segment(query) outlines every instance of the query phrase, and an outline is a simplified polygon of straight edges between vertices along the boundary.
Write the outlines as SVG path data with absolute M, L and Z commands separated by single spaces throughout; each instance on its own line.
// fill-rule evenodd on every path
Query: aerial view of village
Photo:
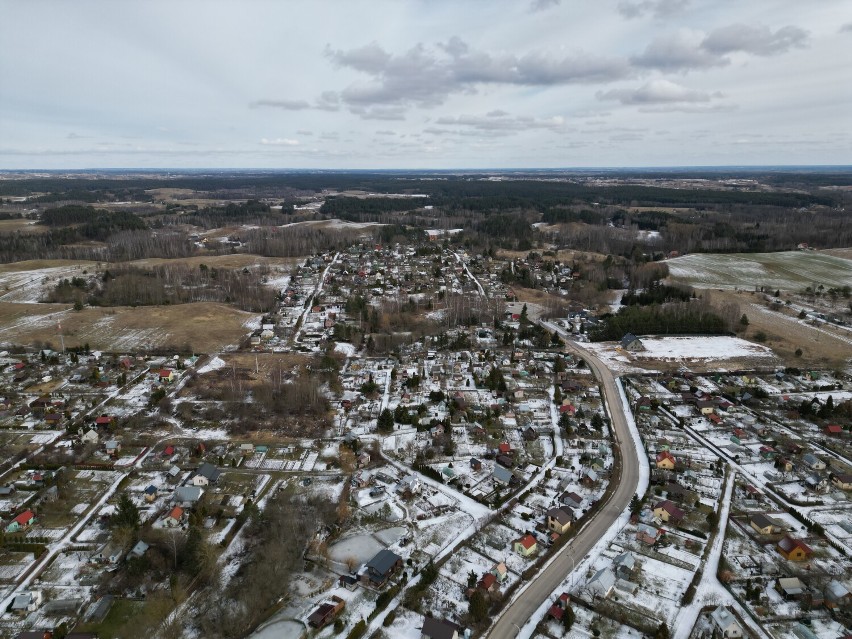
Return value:
M 0 639 L 852 639 L 852 63 L 852 6 L 847 0 L 718 2 L 707 0 L 495 0 L 472 2 L 405 0 L 77 0 L 0 0 L 0 364 Z

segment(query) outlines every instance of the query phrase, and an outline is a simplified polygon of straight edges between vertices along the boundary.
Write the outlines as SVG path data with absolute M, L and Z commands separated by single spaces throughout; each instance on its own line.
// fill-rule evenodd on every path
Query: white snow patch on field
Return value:
M 353 357 L 357 351 L 356 347 L 352 344 L 343 342 L 340 342 L 335 345 L 335 351 L 343 354 L 348 357 Z
M 212 359 L 212 360 L 197 370 L 199 374 L 203 374 L 217 370 L 221 369 L 227 365 L 226 362 L 217 356 Z
M 645 338 L 641 340 L 645 350 L 632 355 L 637 358 L 664 359 L 668 358 L 685 359 L 701 359 L 709 361 L 721 360 L 742 357 L 774 357 L 772 351 L 766 347 L 751 343 L 743 339 L 726 336 L 691 336 L 687 337 L 667 337 Z

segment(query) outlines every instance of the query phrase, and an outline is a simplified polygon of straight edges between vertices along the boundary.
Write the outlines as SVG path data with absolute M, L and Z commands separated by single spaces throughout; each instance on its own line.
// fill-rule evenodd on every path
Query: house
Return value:
M 7 484 L 0 486 L 0 497 L 7 497 L 14 494 L 16 491 L 16 487 L 12 484 Z
M 421 489 L 421 481 L 416 475 L 408 475 L 400 480 L 396 488 L 396 493 L 414 495 L 419 494 Z
M 501 466 L 495 466 L 492 475 L 494 481 L 503 485 L 508 486 L 515 484 L 519 481 L 515 475 L 508 469 Z
M 504 455 L 508 455 L 512 454 L 512 449 L 511 445 L 507 442 L 503 442 L 498 445 L 498 452 Z
M 611 567 L 607 567 L 597 571 L 592 577 L 586 585 L 586 589 L 593 598 L 598 597 L 607 598 L 615 586 L 616 581 L 616 577 Z
M 777 580 L 776 589 L 788 600 L 799 600 L 803 598 L 807 591 L 806 588 L 799 578 L 795 577 L 790 577 L 788 578 L 780 578 Z
M 779 533 L 786 527 L 780 522 L 764 514 L 760 513 L 751 516 L 749 522 L 752 528 L 758 533 L 764 535 L 769 535 Z
M 99 415 L 95 420 L 95 424 L 98 426 L 107 426 L 111 424 L 113 420 L 112 416 L 104 415 Z
M 844 608 L 852 605 L 852 595 L 846 586 L 836 580 L 832 580 L 825 586 L 824 595 L 825 595 L 824 604 L 829 609 L 840 607 Z
M 843 429 L 840 425 L 836 424 L 830 424 L 825 427 L 824 432 L 827 435 L 833 437 L 839 437 L 843 435 Z
M 147 503 L 151 503 L 155 501 L 158 495 L 158 491 L 157 487 L 153 485 L 149 485 L 144 491 L 144 498 Z
M 333 595 L 330 602 L 321 603 L 317 609 L 308 617 L 308 625 L 314 628 L 319 629 L 324 627 L 335 620 L 345 608 L 345 601 L 336 595 Z
M 175 447 L 172 445 L 167 445 L 163 451 L 162 454 L 163 457 L 170 457 L 174 455 L 175 453 Z
M 737 639 L 743 637 L 743 631 L 736 618 L 726 607 L 720 605 L 710 615 L 712 622 L 719 631 L 724 639 Z
M 782 556 L 791 561 L 803 561 L 809 558 L 812 554 L 813 550 L 803 542 L 788 535 L 779 541 L 776 547 L 778 551 Z
M 385 549 L 375 555 L 366 565 L 366 570 L 362 577 L 363 582 L 378 588 L 384 586 L 393 574 L 402 567 L 403 561 L 401 557 L 389 550 Z
M 31 510 L 27 510 L 15 517 L 6 527 L 5 531 L 8 533 L 15 533 L 28 530 L 36 521 L 36 518 L 34 514 Z
M 100 547 L 97 552 L 91 555 L 89 560 L 96 563 L 100 563 L 117 564 L 121 559 L 124 554 L 125 547 L 122 545 L 114 542 L 110 542 Z
M 487 593 L 491 593 L 495 591 L 498 587 L 497 578 L 493 573 L 489 572 L 483 575 L 479 580 L 477 584 L 477 588 Z
M 826 463 L 814 455 L 810 453 L 806 453 L 802 458 L 803 463 L 805 463 L 810 469 L 815 470 L 824 470 L 826 467 Z
M 670 522 L 676 524 L 680 523 L 685 518 L 685 513 L 681 510 L 672 502 L 668 500 L 664 500 L 656 505 L 653 511 L 654 516 L 663 522 Z
M 181 474 L 181 470 L 178 466 L 174 465 L 167 471 L 167 480 L 171 482 L 176 482 L 179 478 Z
M 659 469 L 668 470 L 672 470 L 675 468 L 676 460 L 674 456 L 668 451 L 660 451 L 656 456 L 656 467 Z
M 617 556 L 613 559 L 612 565 L 617 577 L 621 579 L 629 579 L 632 575 L 633 571 L 636 566 L 636 562 L 635 557 L 632 552 L 627 551 Z
M 169 383 L 173 381 L 175 377 L 175 371 L 171 369 L 161 369 L 158 373 L 160 383 Z
M 595 484 L 598 480 L 598 475 L 593 469 L 587 469 L 584 473 L 580 481 L 584 486 L 591 486 Z
M 94 429 L 90 429 L 81 436 L 81 441 L 85 444 L 98 444 L 99 440 L 99 435 Z
M 546 524 L 548 529 L 561 535 L 565 533 L 570 527 L 575 519 L 573 512 L 568 509 L 556 508 L 551 508 L 546 515 Z
M 652 526 L 644 524 L 638 524 L 637 527 L 636 539 L 641 542 L 647 545 L 653 545 L 658 541 L 662 534 L 660 530 Z
M 514 461 L 512 457 L 508 455 L 504 454 L 499 454 L 496 458 L 496 463 L 505 468 L 509 469 L 513 467 Z
M 707 416 L 713 414 L 715 406 L 712 401 L 704 400 L 700 400 L 696 402 L 696 408 L 702 415 Z
M 651 410 L 653 406 L 650 398 L 646 396 L 642 396 L 637 400 L 636 405 L 636 410 L 646 412 Z
M 250 443 L 243 443 L 239 445 L 239 449 L 240 453 L 247 455 L 251 455 L 255 453 L 254 445 Z
M 29 591 L 27 592 L 23 592 L 15 597 L 10 607 L 11 612 L 26 616 L 27 613 L 36 611 L 42 600 L 42 596 L 40 591 Z
M 530 426 L 523 431 L 523 437 L 525 441 L 529 442 L 533 442 L 538 440 L 538 434 L 535 429 Z
M 639 338 L 631 333 L 626 333 L 620 341 L 620 347 L 625 350 L 631 352 L 637 352 L 645 350 L 644 346 Z
M 537 549 L 537 541 L 532 535 L 526 534 L 521 538 L 513 542 L 513 550 L 515 552 L 523 557 L 529 557 L 536 553 Z
M 475 458 L 471 458 L 470 463 L 471 469 L 474 471 L 481 471 L 482 469 L 482 463 L 479 459 Z
M 212 464 L 205 462 L 197 470 L 191 481 L 194 486 L 206 486 L 210 484 L 216 484 L 221 476 L 221 472 Z
M 492 568 L 491 573 L 494 574 L 500 584 L 505 583 L 509 576 L 508 569 L 505 564 L 505 563 L 501 562 L 497 564 Z
M 579 495 L 574 492 L 564 492 L 560 497 L 560 501 L 562 504 L 571 508 L 579 508 L 582 504 L 583 498 Z
M 852 473 L 837 473 L 830 476 L 833 484 L 838 488 L 845 490 L 852 490 Z
M 805 478 L 804 482 L 809 489 L 816 491 L 820 491 L 825 490 L 828 486 L 828 480 L 815 472 L 810 474 Z
M 190 507 L 195 505 L 200 499 L 203 493 L 201 487 L 191 486 L 183 486 L 176 488 L 171 501 L 184 507 Z
M 105 442 L 105 452 L 110 456 L 114 456 L 118 454 L 121 450 L 121 445 L 119 441 L 112 439 Z
M 420 639 L 460 639 L 459 631 L 460 627 L 453 623 L 445 620 L 432 617 L 425 617 L 421 633 Z
M 182 521 L 184 514 L 184 510 L 179 506 L 175 506 L 169 513 L 164 520 L 164 525 L 168 527 L 176 527 L 180 525 Z
M 143 541 L 139 540 L 133 547 L 130 552 L 128 556 L 130 558 L 142 558 L 149 548 L 149 545 Z

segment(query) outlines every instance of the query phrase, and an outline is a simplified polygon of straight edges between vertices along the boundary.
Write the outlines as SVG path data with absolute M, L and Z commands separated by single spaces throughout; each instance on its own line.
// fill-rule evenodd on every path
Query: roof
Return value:
M 796 548 L 802 549 L 805 554 L 810 554 L 814 551 L 802 541 L 786 535 L 778 544 L 778 548 L 787 553 L 791 552 Z
M 479 586 L 485 589 L 489 589 L 490 587 L 494 585 L 497 579 L 495 575 L 491 573 L 485 573 L 479 581 Z
M 193 502 L 200 499 L 202 492 L 201 488 L 194 486 L 181 486 L 176 489 L 174 495 L 174 501 L 185 502 Z
M 639 339 L 631 333 L 626 333 L 620 341 L 621 346 L 624 347 Z
M 612 562 L 614 566 L 619 567 L 624 567 L 628 569 L 632 569 L 635 565 L 635 558 L 632 552 L 627 551 L 615 557 Z
M 501 466 L 495 466 L 492 474 L 497 480 L 505 483 L 509 483 L 513 475 L 511 471 Z
M 34 518 L 34 514 L 31 510 L 27 510 L 21 513 L 13 519 L 13 522 L 17 522 L 19 524 L 24 525 L 29 523 Z
M 150 495 L 156 494 L 158 491 L 157 487 L 152 484 L 147 487 L 144 491 L 145 494 Z
M 734 615 L 726 608 L 722 606 L 720 606 L 711 613 L 711 618 L 720 630 L 724 630 L 728 628 L 732 625 L 738 623 Z
M 168 517 L 179 521 L 182 517 L 184 512 L 182 508 L 176 505 L 170 512 Z
M 762 513 L 758 513 L 751 516 L 751 523 L 762 529 L 770 526 L 775 527 L 782 527 L 777 521 L 770 517 Z
M 515 542 L 520 544 L 526 549 L 528 550 L 538 545 L 535 539 L 531 534 L 527 534 Z
M 670 461 L 675 462 L 674 456 L 668 451 L 662 451 L 657 454 L 656 458 L 657 462 L 659 462 L 665 459 L 672 460 Z
M 555 520 L 562 526 L 569 524 L 574 521 L 573 513 L 567 511 L 560 508 L 552 508 L 546 512 L 547 516 Z
M 654 510 L 661 509 L 663 510 L 676 519 L 684 519 L 685 513 L 680 509 L 672 502 L 668 500 L 664 500 L 655 506 Z
M 374 571 L 382 576 L 387 575 L 398 561 L 401 561 L 401 557 L 389 550 L 385 549 L 380 551 L 366 564 L 367 568 Z
M 217 481 L 221 474 L 221 472 L 212 464 L 205 462 L 198 468 L 197 473 L 198 475 L 202 475 L 210 481 L 213 482 Z
M 425 636 L 431 639 L 452 639 L 454 635 L 459 630 L 459 626 L 451 622 L 441 619 L 430 617 L 425 617 L 421 633 Z
M 593 577 L 588 582 L 587 586 L 596 590 L 600 590 L 607 591 L 614 587 L 616 579 L 615 575 L 609 566 L 597 571 Z
M 149 545 L 143 541 L 139 540 L 130 551 L 131 555 L 140 557 L 145 554 L 145 552 L 149 549 Z

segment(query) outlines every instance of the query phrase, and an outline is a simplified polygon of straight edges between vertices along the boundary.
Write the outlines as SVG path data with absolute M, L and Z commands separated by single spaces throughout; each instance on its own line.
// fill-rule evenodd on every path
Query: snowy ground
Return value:
M 642 372 L 641 364 L 665 362 L 690 364 L 697 363 L 722 362 L 743 358 L 764 360 L 764 364 L 769 364 L 775 357 L 770 349 L 738 338 L 726 336 L 681 336 L 677 337 L 641 337 L 645 351 L 629 352 L 622 350 L 616 342 L 583 343 L 582 347 L 592 352 L 607 363 L 608 367 L 619 373 Z

